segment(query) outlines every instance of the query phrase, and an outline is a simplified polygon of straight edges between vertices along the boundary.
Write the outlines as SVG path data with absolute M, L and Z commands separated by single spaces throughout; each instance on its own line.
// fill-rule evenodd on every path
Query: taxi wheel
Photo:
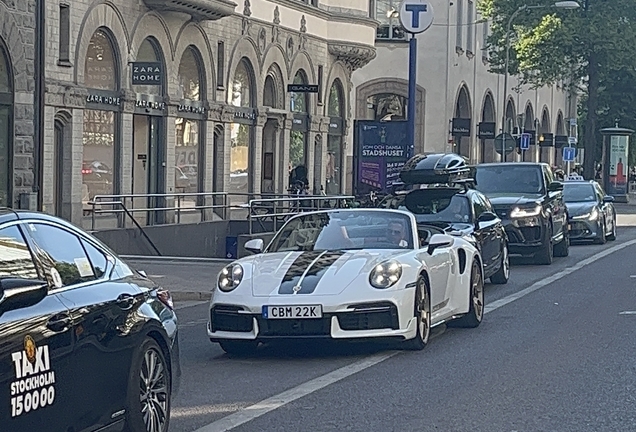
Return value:
M 129 381 L 128 398 L 128 411 L 125 432 L 168 432 L 170 413 L 171 378 L 168 364 L 162 350 L 154 339 L 148 337 L 141 346 L 133 362 L 132 374 Z
M 615 241 L 616 239 L 616 230 L 617 232 L 616 223 L 616 218 L 614 217 L 612 224 L 612 228 L 611 235 L 610 233 L 607 237 L 607 240 L 611 241 Z
M 599 222 L 599 226 L 598 229 L 599 233 L 597 238 L 594 241 L 594 243 L 599 244 L 604 244 L 607 242 L 606 231 L 607 230 L 606 226 L 604 222 Z

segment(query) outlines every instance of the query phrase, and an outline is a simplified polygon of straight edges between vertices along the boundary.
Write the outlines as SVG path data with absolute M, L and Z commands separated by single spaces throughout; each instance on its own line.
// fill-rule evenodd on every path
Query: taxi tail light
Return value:
M 174 305 L 172 297 L 169 291 L 164 289 L 160 289 L 159 291 L 158 289 L 157 295 L 158 299 L 171 310 L 174 310 Z

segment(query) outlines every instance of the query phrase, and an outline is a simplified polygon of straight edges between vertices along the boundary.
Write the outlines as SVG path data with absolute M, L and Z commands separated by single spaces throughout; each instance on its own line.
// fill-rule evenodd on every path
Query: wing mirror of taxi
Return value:
M 615 200 L 613 196 L 608 195 L 603 198 L 603 202 L 606 203 L 613 203 Z
M 436 249 L 450 247 L 454 244 L 454 238 L 448 235 L 442 234 L 436 234 L 431 237 L 428 245 L 427 254 L 432 255 Z
M 487 211 L 481 214 L 478 218 L 478 223 L 482 223 L 491 222 L 497 219 L 497 215 L 491 212 Z
M 553 192 L 562 191 L 564 187 L 563 183 L 558 181 L 553 181 L 555 182 L 550 183 L 548 187 L 548 191 L 551 192 Z
M 18 309 L 34 305 L 44 299 L 48 292 L 48 283 L 44 281 L 18 278 L 4 278 L 0 280 L 0 312 L 14 309 Z

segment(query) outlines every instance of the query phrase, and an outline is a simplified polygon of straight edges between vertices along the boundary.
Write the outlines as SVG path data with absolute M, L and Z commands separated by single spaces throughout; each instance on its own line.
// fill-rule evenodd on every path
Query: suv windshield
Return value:
M 344 210 L 309 214 L 293 218 L 282 228 L 272 241 L 266 252 L 311 251 L 365 249 L 413 249 L 413 237 L 411 229 L 411 220 L 404 214 L 393 211 L 372 211 Z
M 540 166 L 516 165 L 494 165 L 492 166 L 477 166 L 475 175 L 476 189 L 485 194 L 540 194 L 544 193 L 542 177 L 542 172 Z
M 592 202 L 596 201 L 596 196 L 594 188 L 591 184 L 574 184 L 565 182 L 567 183 L 564 184 L 563 195 L 564 202 L 571 202 L 569 203 L 578 202 Z
M 410 192 L 404 199 L 404 206 L 411 212 L 415 214 L 418 222 L 446 222 L 467 223 L 471 221 L 472 216 L 468 200 L 465 196 L 457 195 L 455 191 L 434 191 L 424 189 Z

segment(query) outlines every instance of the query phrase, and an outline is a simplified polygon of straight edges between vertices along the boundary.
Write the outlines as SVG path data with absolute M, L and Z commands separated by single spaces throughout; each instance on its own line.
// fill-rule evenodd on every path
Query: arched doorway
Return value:
M 459 92 L 455 108 L 455 112 L 453 120 L 453 129 L 452 133 L 454 140 L 454 152 L 467 158 L 472 159 L 471 144 L 471 133 L 472 113 L 470 96 L 466 87 L 462 86 Z
M 83 114 L 83 161 L 81 173 L 83 182 L 82 198 L 84 210 L 89 210 L 93 208 L 87 204 L 97 195 L 111 195 L 119 192 L 121 186 L 119 180 L 120 167 L 118 163 L 121 153 L 116 133 L 120 119 L 121 101 L 119 94 L 121 80 L 120 71 L 120 59 L 116 56 L 117 51 L 115 40 L 107 29 L 101 27 L 92 36 L 88 46 L 84 68 L 84 83 L 88 90 L 87 104 Z
M 551 128 L 549 114 L 547 107 L 543 110 L 540 128 L 540 162 L 550 163 L 551 159 L 551 154 L 553 143 L 553 138 L 551 134 Z
M 343 162 L 344 158 L 343 133 L 344 129 L 345 93 L 342 83 L 339 79 L 335 79 L 330 88 L 328 99 L 327 113 L 330 118 L 327 142 L 326 184 L 326 195 L 338 195 L 343 192 L 344 168 Z
M 309 98 L 308 93 L 300 93 L 292 92 L 290 100 L 290 110 L 293 114 L 293 120 L 290 141 L 289 170 L 290 170 L 290 184 L 295 169 L 302 165 L 308 172 L 309 162 L 309 145 L 308 141 L 309 123 Z M 309 84 L 307 74 L 303 69 L 299 69 L 296 73 L 293 80 L 293 84 L 298 84 L 305 85 Z M 312 179 L 307 179 L 309 185 L 313 184 Z
M 563 166 L 563 158 L 562 149 L 567 141 L 567 134 L 565 129 L 565 125 L 563 117 L 563 112 L 559 111 L 557 118 L 555 133 L 555 147 L 554 164 L 557 166 Z
M 277 185 L 276 173 L 280 172 L 282 164 L 279 161 L 279 132 L 284 120 L 276 115 L 269 115 L 263 129 L 261 180 L 261 194 L 274 194 L 282 188 Z M 264 86 L 263 102 L 264 106 L 276 109 L 284 109 L 284 105 L 282 101 L 283 89 L 283 80 L 281 71 L 277 64 L 273 64 L 269 68 L 265 79 Z M 279 179 L 278 183 L 282 183 Z
M 512 99 L 509 99 L 506 106 L 505 117 L 505 123 L 503 128 L 505 133 L 514 134 L 515 125 L 516 111 L 515 105 Z M 502 156 L 502 161 L 506 162 L 507 160 L 514 161 L 514 156 L 515 152 L 514 150 L 509 153 Z
M 524 115 L 524 128 L 523 132 L 531 134 L 531 144 L 530 148 L 526 152 L 522 151 L 522 161 L 536 161 L 536 131 L 534 110 L 532 104 L 528 103 L 525 110 Z
M 205 176 L 215 174 L 206 172 L 205 161 L 206 111 L 204 103 L 206 92 L 205 76 L 201 54 L 195 46 L 191 45 L 185 49 L 182 55 L 178 71 L 178 95 L 180 102 L 178 108 L 179 117 L 175 118 L 175 173 L 174 178 L 176 191 L 188 193 L 203 192 Z M 198 203 L 202 205 L 201 197 L 186 197 L 181 201 L 186 206 Z M 212 171 L 215 167 L 209 167 Z
M 138 84 L 132 83 L 132 87 L 136 94 L 136 102 L 133 120 L 132 173 L 132 194 L 163 194 L 166 190 L 166 129 L 165 117 L 167 113 L 165 105 L 165 96 L 166 82 L 164 57 L 160 46 L 156 39 L 148 36 L 141 44 L 138 49 L 134 69 L 142 67 L 149 69 L 148 73 L 161 78 L 150 81 L 146 84 Z M 142 208 L 145 204 L 149 208 L 165 208 L 165 199 L 148 195 L 148 198 L 139 198 L 139 202 L 135 204 L 135 208 Z M 165 218 L 164 212 L 148 212 L 147 224 L 163 223 Z M 138 70 L 133 70 L 133 77 L 138 73 L 141 78 L 145 75 Z
M 484 99 L 481 116 L 482 120 L 479 130 L 479 136 L 481 143 L 481 150 L 480 161 L 485 163 L 488 162 L 494 162 L 497 160 L 496 153 L 494 146 L 494 138 L 496 135 L 496 117 L 494 100 L 491 93 L 488 93 Z
M 230 124 L 230 176 L 227 189 L 232 194 L 230 198 L 232 204 L 244 203 L 248 202 L 249 194 L 253 192 L 253 175 L 254 157 L 253 153 L 254 127 L 256 118 L 255 105 L 255 78 L 252 65 L 247 58 L 242 58 L 235 69 L 228 96 L 228 104 L 235 106 L 234 122 Z
M 14 100 L 13 95 L 13 77 L 9 55 L 4 43 L 0 38 L 0 206 L 13 207 L 13 199 L 12 195 L 13 187 L 13 104 Z

